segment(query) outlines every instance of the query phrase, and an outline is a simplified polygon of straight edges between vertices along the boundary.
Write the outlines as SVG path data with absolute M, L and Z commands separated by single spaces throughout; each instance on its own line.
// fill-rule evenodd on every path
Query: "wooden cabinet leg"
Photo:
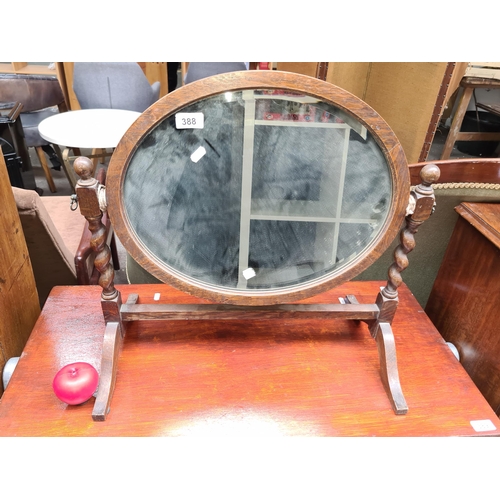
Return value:
M 119 322 L 107 322 L 104 337 L 102 355 L 99 384 L 97 395 L 92 414 L 93 421 L 104 421 L 109 411 L 112 397 L 115 385 L 118 360 L 122 344 L 122 334 Z
M 395 343 L 394 337 L 390 323 L 379 323 L 377 328 L 376 339 L 379 354 L 381 375 L 383 384 L 391 402 L 394 412 L 399 415 L 405 414 L 409 411 L 402 391 L 398 373 Z

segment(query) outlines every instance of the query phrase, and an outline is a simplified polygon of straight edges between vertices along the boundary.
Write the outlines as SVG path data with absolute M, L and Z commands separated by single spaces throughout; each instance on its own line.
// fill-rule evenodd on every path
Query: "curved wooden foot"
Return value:
M 115 385 L 116 375 L 119 355 L 122 343 L 122 334 L 119 322 L 107 322 L 104 337 L 98 390 L 91 418 L 95 421 L 104 421 L 110 409 L 110 405 Z
M 394 412 L 399 415 L 406 414 L 408 409 L 400 384 L 398 371 L 394 336 L 390 323 L 383 322 L 378 324 L 375 338 L 376 338 L 380 362 L 381 378 L 392 405 Z

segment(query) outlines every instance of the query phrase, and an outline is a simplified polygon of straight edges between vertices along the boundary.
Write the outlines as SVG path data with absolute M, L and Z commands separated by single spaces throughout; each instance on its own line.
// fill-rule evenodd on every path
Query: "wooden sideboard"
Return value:
M 500 415 L 500 330 L 498 324 L 498 312 L 500 305 L 500 204 L 474 203 L 464 202 L 455 209 L 460 215 L 450 241 L 427 304 L 426 312 L 446 341 L 450 342 L 457 347 L 462 365 L 497 414 Z
M 61 366 L 78 361 L 91 362 L 99 371 L 105 326 L 100 301 L 101 288 L 97 286 L 55 287 L 45 305 L 0 404 L 0 436 L 306 436 L 473 436 L 500 435 L 500 421 L 443 340 L 406 286 L 401 285 L 400 302 L 393 324 L 401 383 L 409 408 L 407 415 L 395 415 L 380 378 L 377 346 L 364 322 L 339 319 L 290 319 L 167 321 L 142 321 L 128 324 L 118 364 L 117 379 L 110 412 L 104 422 L 93 421 L 91 416 L 94 399 L 77 406 L 69 406 L 57 399 L 52 390 L 52 380 Z M 163 284 L 117 285 L 125 302 L 131 294 L 138 294 L 140 303 L 196 304 L 204 301 Z M 354 294 L 361 304 L 373 301 L 384 282 L 351 282 L 304 301 L 308 303 L 331 303 L 348 294 Z

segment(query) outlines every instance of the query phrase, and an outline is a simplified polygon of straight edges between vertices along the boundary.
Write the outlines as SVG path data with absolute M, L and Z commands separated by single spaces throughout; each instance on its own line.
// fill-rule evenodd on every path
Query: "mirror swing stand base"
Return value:
M 435 201 L 432 184 L 438 180 L 440 172 L 437 166 L 430 164 L 423 167 L 421 173 L 422 182 L 410 194 L 410 201 L 406 217 L 406 223 L 400 234 L 400 243 L 394 251 L 394 263 L 389 267 L 387 284 L 379 293 L 374 304 L 359 304 L 354 296 L 347 294 L 343 304 L 283 304 L 267 306 L 242 306 L 211 304 L 138 304 L 138 294 L 132 294 L 128 297 L 126 303 L 122 304 L 121 295 L 114 285 L 114 270 L 110 263 L 111 253 L 106 243 L 105 228 L 101 221 L 106 208 L 102 193 L 105 189 L 92 177 L 93 165 L 90 159 L 80 156 L 74 163 L 74 169 L 80 178 L 76 185 L 76 194 L 81 213 L 89 221 L 89 228 L 92 234 L 91 245 L 95 255 L 95 265 L 100 273 L 99 284 L 102 289 L 101 302 L 105 324 L 99 383 L 92 415 L 93 421 L 105 421 L 110 409 L 116 378 L 118 361 L 124 338 L 126 322 L 145 320 L 222 320 L 241 319 L 242 315 L 249 319 L 294 318 L 340 318 L 366 322 L 371 335 L 376 341 L 380 364 L 381 379 L 395 414 L 404 415 L 408 410 L 399 379 L 395 341 L 391 325 L 398 306 L 398 288 L 402 282 L 401 272 L 409 265 L 407 255 L 415 246 L 415 234 L 422 223 L 429 218 L 434 209 Z

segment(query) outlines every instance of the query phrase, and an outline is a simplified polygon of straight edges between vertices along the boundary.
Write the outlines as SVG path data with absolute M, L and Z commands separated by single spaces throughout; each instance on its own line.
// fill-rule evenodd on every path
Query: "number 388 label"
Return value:
M 203 113 L 177 113 L 175 116 L 175 124 L 177 129 L 204 129 L 204 117 Z

